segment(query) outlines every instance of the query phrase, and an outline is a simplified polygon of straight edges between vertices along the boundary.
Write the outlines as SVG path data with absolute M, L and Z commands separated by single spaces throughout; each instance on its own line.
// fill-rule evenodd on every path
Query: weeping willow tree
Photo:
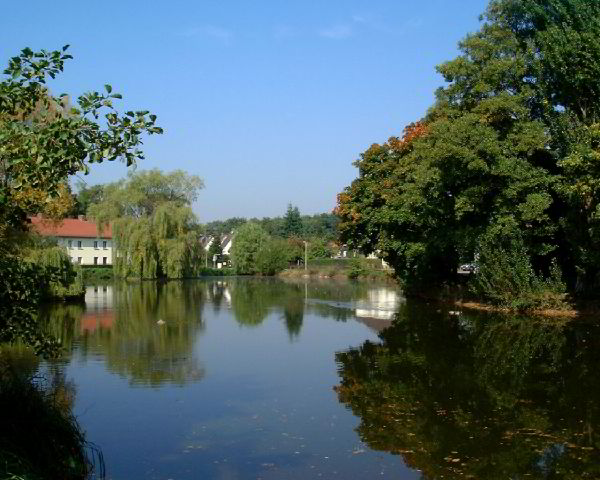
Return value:
M 81 267 L 73 265 L 65 249 L 57 246 L 47 246 L 30 250 L 26 258 L 37 266 L 51 273 L 47 278 L 40 282 L 42 294 L 42 298 L 53 298 L 64 299 L 82 297 L 85 291 Z
M 198 177 L 179 170 L 167 173 L 155 169 L 147 171 L 139 171 L 129 172 L 126 179 L 110 184 L 100 186 L 99 202 L 89 204 L 87 211 L 88 216 L 95 219 L 100 230 L 112 223 L 113 240 L 116 253 L 113 264 L 115 275 L 123 278 L 134 277 L 145 279 L 193 277 L 197 275 L 202 264 L 202 250 L 200 246 L 198 222 L 190 207 L 203 185 L 202 180 Z
M 196 276 L 202 264 L 200 257 L 202 253 L 199 247 L 199 234 L 196 227 L 196 217 L 188 206 L 181 206 L 171 201 L 158 206 L 152 215 L 140 218 L 124 217 L 115 220 L 113 224 L 113 237 L 117 254 L 114 263 L 115 275 L 126 278 L 135 277 L 147 279 L 162 278 L 180 278 Z

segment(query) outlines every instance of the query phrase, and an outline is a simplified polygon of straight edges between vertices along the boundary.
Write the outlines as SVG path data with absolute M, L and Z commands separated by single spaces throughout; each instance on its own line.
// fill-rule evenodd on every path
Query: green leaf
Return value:
M 108 94 L 110 94 L 112 92 L 112 88 L 111 85 L 107 84 L 104 85 L 104 86 Z

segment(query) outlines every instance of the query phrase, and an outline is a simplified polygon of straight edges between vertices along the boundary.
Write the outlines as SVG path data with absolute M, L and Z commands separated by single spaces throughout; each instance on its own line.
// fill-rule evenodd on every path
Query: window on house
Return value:
M 97 265 L 98 263 L 98 257 L 94 257 L 94 265 Z
M 107 265 L 107 257 L 103 257 L 103 265 Z
M 94 249 L 98 249 L 98 241 L 94 241 Z
M 77 245 L 78 249 L 81 249 L 82 247 L 82 241 L 77 241 Z
M 68 240 L 68 248 L 71 249 L 72 247 L 72 240 Z
M 82 264 L 82 257 L 77 257 L 77 262 L 78 264 Z
M 107 241 L 103 241 L 102 244 L 103 249 L 107 249 Z

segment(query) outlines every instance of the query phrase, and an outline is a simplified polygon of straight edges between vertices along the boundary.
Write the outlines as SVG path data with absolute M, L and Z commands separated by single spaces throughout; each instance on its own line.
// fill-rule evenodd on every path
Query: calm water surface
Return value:
M 395 288 L 330 283 L 290 284 L 272 280 L 232 279 L 172 283 L 88 287 L 85 306 L 55 306 L 44 312 L 55 335 L 60 336 L 70 353 L 64 363 L 64 374 L 76 387 L 74 410 L 87 437 L 103 451 L 108 478 L 121 479 L 371 478 L 375 476 L 393 478 L 419 478 L 405 467 L 401 457 L 369 449 L 355 432 L 360 420 L 339 401 L 334 387 L 339 384 L 335 354 L 377 339 L 377 329 L 389 324 L 394 312 L 403 299 Z
M 74 410 L 89 440 L 100 447 L 104 455 L 108 479 L 267 479 L 284 478 L 509 479 L 600 478 L 600 328 L 594 323 L 547 322 L 529 318 L 455 314 L 441 307 L 406 302 L 396 288 L 333 282 L 285 283 L 279 280 L 231 279 L 89 287 L 85 306 L 55 306 L 43 312 L 50 329 L 61 338 L 69 353 L 58 365 L 47 366 L 60 373 L 75 390 Z

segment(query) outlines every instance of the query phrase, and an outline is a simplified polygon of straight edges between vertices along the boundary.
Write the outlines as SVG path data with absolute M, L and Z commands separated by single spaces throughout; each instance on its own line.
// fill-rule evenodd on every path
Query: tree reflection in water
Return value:
M 424 479 L 451 478 L 501 479 L 511 478 L 569 479 L 600 478 L 600 403 L 600 327 L 583 323 L 557 323 L 522 317 L 507 318 L 473 315 L 454 317 L 409 303 L 403 306 L 392 326 L 380 334 L 382 344 L 367 342 L 358 348 L 336 354 L 342 384 L 336 387 L 339 399 L 359 417 L 361 422 L 357 430 L 362 440 L 372 448 L 402 455 L 407 465 L 420 470 Z
M 237 322 L 244 326 L 258 326 L 265 320 L 270 311 L 281 312 L 288 334 L 291 340 L 297 337 L 301 332 L 305 310 L 304 284 L 293 283 L 287 284 L 266 279 L 252 282 L 243 281 L 239 282 L 231 282 L 231 294 L 232 308 Z
M 145 282 L 139 284 L 128 284 L 111 286 L 112 301 L 97 308 L 95 304 L 69 306 L 53 305 L 43 311 L 48 327 L 54 335 L 60 338 L 64 347 L 71 352 L 77 347 L 80 355 L 101 355 L 105 357 L 108 369 L 130 379 L 135 384 L 158 386 L 167 383 L 181 385 L 191 381 L 199 381 L 205 373 L 191 353 L 196 334 L 204 329 L 201 314 L 207 292 L 205 283 L 185 284 L 178 282 L 161 283 Z
M 210 305 L 205 314 L 230 312 L 240 326 L 253 328 L 259 326 L 271 315 L 271 320 L 280 321 L 287 331 L 290 341 L 296 341 L 301 333 L 306 312 L 311 312 L 319 316 L 343 322 L 355 318 L 355 302 L 368 300 L 370 290 L 367 284 L 323 282 L 283 282 L 271 279 L 255 279 L 222 278 L 217 280 L 157 283 L 149 282 L 88 287 L 85 305 L 50 305 L 40 312 L 51 334 L 60 339 L 67 351 L 83 357 L 104 356 L 108 370 L 130 379 L 133 384 L 156 386 L 167 384 L 180 385 L 203 378 L 204 370 L 192 353 L 195 339 L 204 329 L 203 313 L 205 305 Z

